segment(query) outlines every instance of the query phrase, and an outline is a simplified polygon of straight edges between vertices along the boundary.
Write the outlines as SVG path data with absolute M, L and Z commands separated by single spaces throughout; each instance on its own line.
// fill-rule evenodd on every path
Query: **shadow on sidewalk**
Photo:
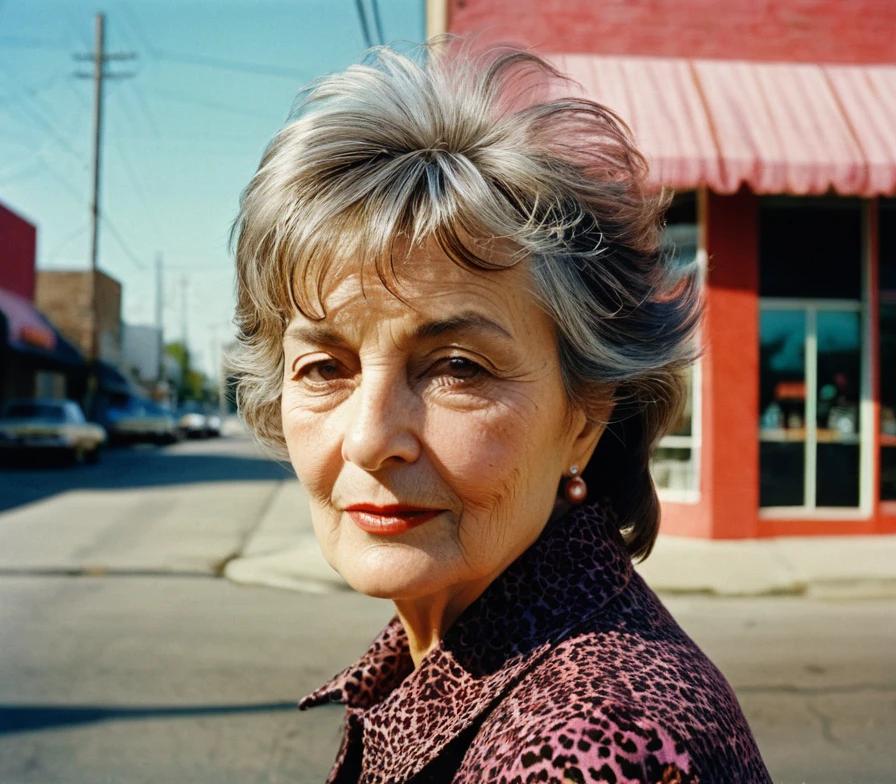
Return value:
M 217 716 L 237 714 L 264 713 L 286 711 L 297 711 L 296 701 L 252 704 L 224 705 L 166 706 L 138 707 L 95 705 L 32 705 L 0 704 L 0 735 L 46 730 L 69 726 L 91 724 L 105 721 L 154 719 L 159 718 L 190 718 L 200 716 Z
M 164 449 L 110 449 L 99 465 L 82 465 L 63 468 L 45 465 L 7 464 L 0 467 L 0 512 L 71 490 L 121 490 L 133 488 L 147 488 L 206 482 L 257 481 L 282 480 L 292 475 L 287 466 L 262 456 L 249 456 L 238 454 L 180 454 Z

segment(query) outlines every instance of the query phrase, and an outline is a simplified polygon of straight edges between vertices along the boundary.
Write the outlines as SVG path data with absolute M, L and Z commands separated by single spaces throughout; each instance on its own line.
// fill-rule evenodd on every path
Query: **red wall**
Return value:
M 704 57 L 708 58 L 830 62 L 896 62 L 896 3 L 891 0 L 477 0 L 447 0 L 448 30 L 458 33 L 479 32 L 487 38 L 530 45 L 542 51 Z
M 36 240 L 37 234 L 36 227 L 4 206 L 0 203 L 0 287 L 33 301 L 35 289 L 35 274 Z
M 731 196 L 720 196 L 712 193 L 700 194 L 700 219 L 704 233 L 702 243 L 708 254 L 705 318 L 701 340 L 707 349 L 702 361 L 702 447 L 699 503 L 694 504 L 663 503 L 663 529 L 665 533 L 716 538 L 755 537 L 758 533 L 759 481 L 758 428 L 759 319 L 758 314 L 758 197 L 746 189 Z

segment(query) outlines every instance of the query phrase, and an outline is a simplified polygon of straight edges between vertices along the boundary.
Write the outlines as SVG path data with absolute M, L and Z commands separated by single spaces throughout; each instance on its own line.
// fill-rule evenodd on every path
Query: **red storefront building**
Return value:
M 703 338 L 707 352 L 691 374 L 691 406 L 679 428 L 662 442 L 653 463 L 662 501 L 664 533 L 713 538 L 896 533 L 896 197 L 896 4 L 868 1 L 636 0 L 428 0 L 428 34 L 446 31 L 527 45 L 547 56 L 589 97 L 614 109 L 629 125 L 650 163 L 653 183 L 674 188 L 677 194 L 668 218 L 668 238 L 678 254 L 695 254 L 704 272 L 708 305 Z

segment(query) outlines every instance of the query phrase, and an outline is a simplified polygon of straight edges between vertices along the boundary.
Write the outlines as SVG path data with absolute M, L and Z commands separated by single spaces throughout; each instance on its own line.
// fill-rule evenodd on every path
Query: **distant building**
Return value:
M 75 347 L 61 335 L 52 322 L 34 306 L 36 241 L 38 228 L 0 203 L 0 402 L 13 398 L 47 397 L 80 399 L 84 393 L 86 372 L 84 359 Z
M 0 202 L 0 266 L 0 288 L 13 293 L 31 302 L 34 298 L 37 227 Z
M 149 325 L 138 325 L 122 323 L 122 352 L 121 367 L 136 381 L 145 386 L 149 386 L 160 380 L 164 368 L 162 362 L 162 337 L 160 328 Z
M 39 270 L 37 274 L 36 305 L 50 317 L 64 335 L 77 346 L 83 355 L 89 359 L 93 358 L 94 309 L 92 305 L 91 272 L 76 270 Z M 122 334 L 121 311 L 122 288 L 119 282 L 105 273 L 96 271 L 96 320 L 98 359 L 116 366 L 121 365 L 122 353 Z

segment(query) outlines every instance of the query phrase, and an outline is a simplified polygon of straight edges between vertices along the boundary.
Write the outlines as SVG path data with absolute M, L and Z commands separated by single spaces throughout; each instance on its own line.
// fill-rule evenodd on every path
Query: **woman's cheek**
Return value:
M 426 438 L 438 464 L 444 473 L 443 479 L 454 493 L 463 500 L 465 509 L 496 512 L 515 496 L 515 486 L 520 478 L 519 466 L 522 454 L 525 424 L 504 412 L 497 414 L 493 412 L 489 415 L 470 414 L 430 418 Z
M 331 416 L 317 412 L 310 411 L 298 401 L 284 394 L 281 408 L 283 429 L 291 462 L 298 478 L 309 493 L 318 503 L 329 502 L 333 484 L 339 471 L 339 444 Z

